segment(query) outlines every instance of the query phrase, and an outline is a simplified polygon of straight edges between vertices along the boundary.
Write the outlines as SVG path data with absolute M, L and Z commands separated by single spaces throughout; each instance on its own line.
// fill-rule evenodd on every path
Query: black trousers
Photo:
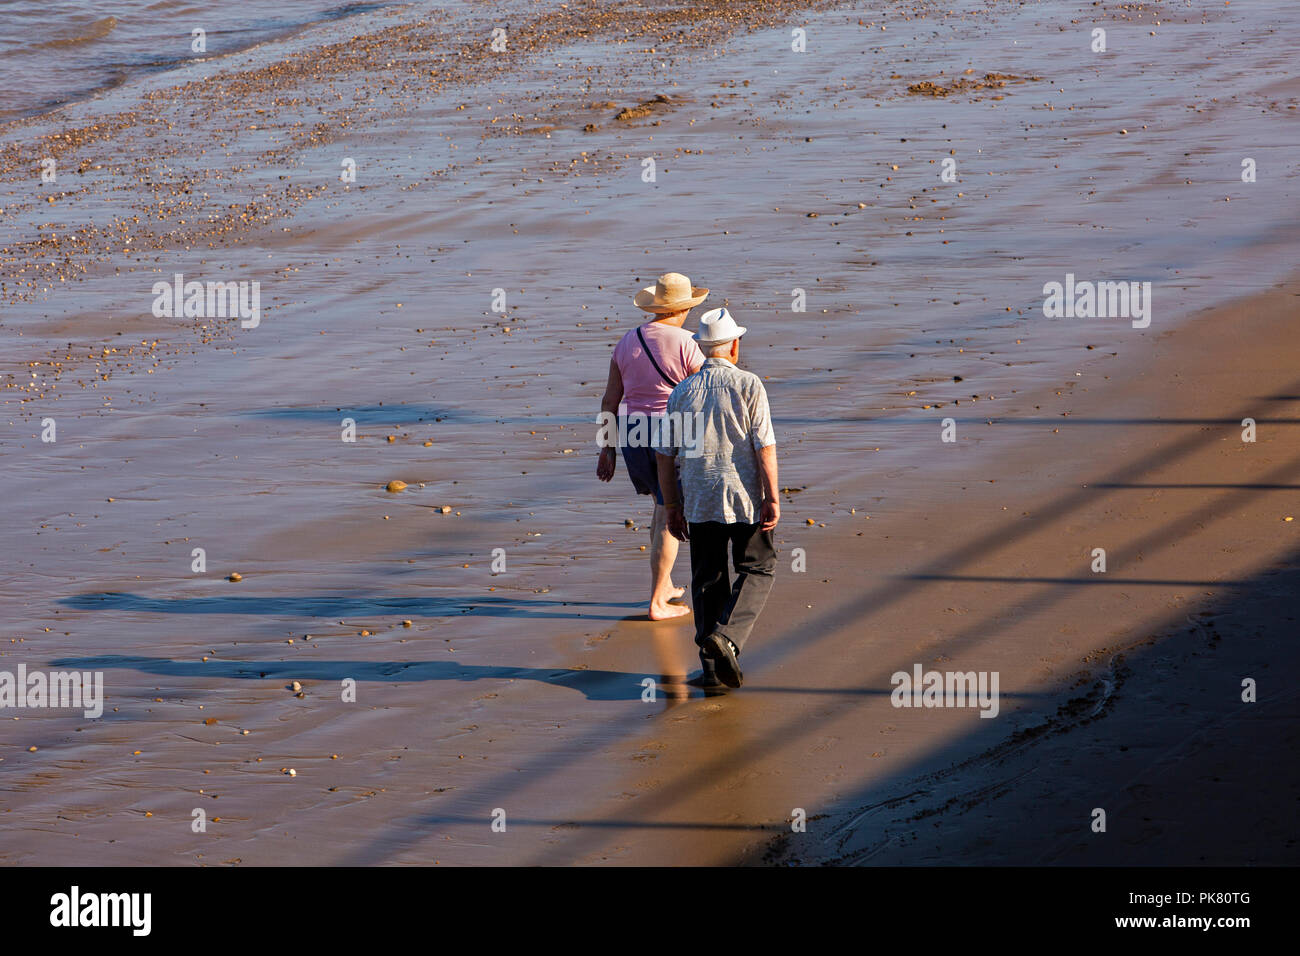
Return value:
M 697 645 L 713 632 L 728 638 L 739 650 L 745 644 L 773 586 L 777 555 L 770 532 L 759 531 L 759 524 L 705 522 L 688 524 L 692 573 L 691 586 Z M 738 577 L 731 582 L 728 566 L 728 548 Z

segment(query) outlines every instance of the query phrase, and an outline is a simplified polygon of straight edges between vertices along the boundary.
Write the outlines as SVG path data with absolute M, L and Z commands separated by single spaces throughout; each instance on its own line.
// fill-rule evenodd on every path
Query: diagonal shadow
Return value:
M 1253 490 L 1300 490 L 1300 485 L 1276 483 L 1267 484 L 1261 483 L 1134 483 L 1122 484 L 1107 483 L 1094 485 L 1094 487 L 1113 489 L 1150 489 L 1173 490 L 1191 489 L 1204 490 L 1223 490 L 1239 488 L 1245 488 Z
M 1270 681 L 1270 690 L 1251 705 L 1237 700 L 1239 674 L 1226 672 L 1221 694 L 1189 694 L 1182 700 L 1185 722 L 1196 728 L 1189 737 L 1180 728 L 1173 747 L 1131 737 L 1133 721 L 1145 718 L 1157 724 L 1168 714 L 1147 698 L 1153 689 L 1145 682 L 1155 667 L 1167 668 L 1170 654 L 1190 659 L 1216 656 L 1218 633 L 1207 634 L 1206 621 L 1238 617 L 1248 625 L 1226 639 L 1259 648 L 1260 663 L 1291 674 L 1300 662 L 1293 617 L 1259 615 L 1259 606 L 1294 609 L 1300 589 L 1300 550 L 1292 550 L 1281 563 L 1250 577 L 1230 593 L 1198 607 L 1190 621 L 1186 608 L 1173 613 L 1144 646 L 1113 650 L 1120 673 L 1143 674 L 1144 689 L 1134 695 L 1118 691 L 1124 677 L 1117 676 L 1080 710 L 1064 703 L 1054 714 L 1040 713 L 1041 721 L 971 756 L 974 733 L 949 741 L 927 761 L 944 769 L 918 775 L 903 769 L 835 800 L 814 850 L 790 862 L 838 865 L 865 865 L 884 852 L 883 864 L 906 855 L 919 820 L 941 821 L 946 843 L 971 847 L 976 855 L 949 862 L 988 866 L 984 853 L 999 862 L 1014 854 L 1016 865 L 1050 865 L 1073 853 L 1069 865 L 1133 865 L 1150 820 L 1194 838 L 1165 851 L 1181 855 L 1146 861 L 1166 866 L 1295 864 L 1295 843 L 1264 846 L 1255 831 L 1261 820 L 1284 814 L 1300 783 L 1300 769 L 1289 751 L 1277 752 L 1278 738 L 1293 741 L 1297 721 L 1290 681 Z M 1039 779 L 1034 813 L 1027 818 L 1022 805 L 996 803 L 1023 778 L 1046 767 L 1085 760 L 1090 751 L 1060 737 L 1106 718 L 1116 706 L 1127 710 L 1116 722 L 1096 724 L 1086 735 L 1095 761 L 1133 746 L 1150 751 L 1138 761 L 1138 776 L 1128 780 L 1099 771 L 1099 791 L 1081 795 Z M 1227 749 L 1256 773 L 1242 783 L 1230 812 L 1224 813 L 1224 797 L 1212 787 L 1205 793 L 1181 792 L 1173 802 L 1156 781 L 1176 763 L 1182 777 L 1163 789 L 1178 789 L 1188 779 L 1215 782 L 1241 768 L 1224 763 Z M 1061 822 L 1081 820 L 1080 806 L 1127 807 L 1111 817 L 1113 837 L 1099 841 L 1086 824 L 1062 828 Z M 1254 727 L 1242 726 L 1217 750 L 1196 747 L 1231 724 L 1254 720 Z M 1261 737 L 1269 742 L 1267 751 L 1255 742 Z M 1192 681 L 1206 678 L 1189 671 Z
M 531 827 L 561 830 L 568 828 L 583 828 L 704 831 L 728 831 L 779 832 L 789 827 L 789 821 L 785 820 L 762 823 L 739 823 L 696 821 L 652 821 L 624 818 L 611 818 L 596 820 L 529 818 L 510 816 L 507 823 L 511 827 Z M 457 816 L 442 818 L 441 823 L 451 824 L 483 825 L 483 815 L 475 816 Z
M 1055 584 L 1063 586 L 1088 586 L 1109 585 L 1163 587 L 1200 587 L 1233 588 L 1245 586 L 1246 582 L 1233 581 L 1118 578 L 1102 573 L 1086 578 L 1019 577 L 963 575 L 946 575 L 932 574 L 899 576 L 902 580 L 964 582 L 971 583 L 1034 584 Z

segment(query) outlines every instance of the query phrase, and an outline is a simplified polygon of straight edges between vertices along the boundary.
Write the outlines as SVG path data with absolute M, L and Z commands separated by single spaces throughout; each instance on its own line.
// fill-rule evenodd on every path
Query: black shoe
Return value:
M 700 676 L 689 683 L 706 690 L 715 690 L 724 686 L 717 675 L 714 661 L 701 653 L 700 657 L 702 669 Z
M 701 653 L 711 658 L 715 666 L 717 676 L 727 687 L 738 688 L 743 684 L 743 673 L 737 659 L 737 650 L 730 640 L 715 632 L 704 639 L 701 648 Z

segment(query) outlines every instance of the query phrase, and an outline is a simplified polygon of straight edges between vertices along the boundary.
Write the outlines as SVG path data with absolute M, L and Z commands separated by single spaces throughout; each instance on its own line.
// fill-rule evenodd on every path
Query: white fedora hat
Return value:
M 739 326 L 726 308 L 719 308 L 705 313 L 700 318 L 699 329 L 692 337 L 701 345 L 706 346 L 719 345 L 738 339 L 748 331 L 746 327 Z
M 709 289 L 693 287 L 687 276 L 677 273 L 667 273 L 659 277 L 656 285 L 644 288 L 634 298 L 634 304 L 643 310 L 654 313 L 672 313 L 692 308 L 700 304 L 709 294 Z

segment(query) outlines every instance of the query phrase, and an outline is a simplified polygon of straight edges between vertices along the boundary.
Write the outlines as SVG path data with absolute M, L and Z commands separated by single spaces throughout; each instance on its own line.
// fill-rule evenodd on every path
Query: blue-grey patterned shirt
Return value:
M 697 372 L 680 382 L 670 394 L 666 409 L 668 426 L 662 432 L 656 450 L 664 455 L 675 455 L 684 497 L 684 516 L 689 523 L 712 522 L 758 524 L 763 496 L 757 450 L 775 443 L 766 391 L 759 377 L 718 357 L 708 357 Z

